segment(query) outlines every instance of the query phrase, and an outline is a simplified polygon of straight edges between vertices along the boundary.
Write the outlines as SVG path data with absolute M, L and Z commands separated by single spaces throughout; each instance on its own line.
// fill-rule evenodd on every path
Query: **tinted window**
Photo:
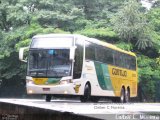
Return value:
M 96 59 L 95 57 L 96 61 L 98 61 L 109 64 L 113 64 L 113 53 L 111 49 L 98 45 L 96 45 L 96 54 L 95 52 Z
M 88 59 L 101 62 L 104 63 L 112 65 L 119 67 L 125 68 L 127 69 L 136 70 L 136 59 L 135 57 L 118 51 L 99 45 L 86 41 L 86 59 Z
M 76 45 L 77 47 L 75 53 L 75 60 L 74 64 L 73 77 L 75 79 L 77 79 L 81 77 L 82 70 L 83 60 L 83 44 L 81 40 L 76 40 Z
M 114 55 L 113 53 L 114 59 L 114 65 L 120 67 L 129 69 L 134 70 L 136 70 L 136 58 L 133 56 L 128 55 L 117 51 L 114 51 Z
M 71 63 L 69 59 L 69 49 L 40 49 L 34 50 L 34 49 L 29 51 L 28 68 L 28 76 L 37 77 L 56 77 L 54 78 L 60 77 L 58 78 L 62 77 L 69 76 L 71 72 Z
M 85 43 L 86 49 L 86 59 L 95 60 L 95 44 L 94 44 L 90 42 L 86 41 Z
M 132 70 L 136 70 L 136 61 L 135 57 L 131 56 L 131 68 Z
M 119 55 L 117 51 L 113 51 L 114 64 L 115 66 L 119 66 Z

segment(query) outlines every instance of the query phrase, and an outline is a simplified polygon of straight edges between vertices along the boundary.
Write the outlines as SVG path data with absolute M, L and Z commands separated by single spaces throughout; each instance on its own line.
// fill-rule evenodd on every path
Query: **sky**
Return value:
M 152 5 L 156 0 L 154 0 L 151 2 L 148 0 L 141 0 L 142 6 L 147 8 L 149 10 L 150 9 Z

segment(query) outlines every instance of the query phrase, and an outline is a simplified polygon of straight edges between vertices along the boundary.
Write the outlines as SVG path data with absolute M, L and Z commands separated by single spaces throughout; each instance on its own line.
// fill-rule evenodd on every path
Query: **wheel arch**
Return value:
M 84 94 L 84 90 L 86 85 L 88 84 L 90 88 L 92 94 L 92 90 L 91 83 L 90 81 L 86 81 L 84 84 L 83 90 L 83 94 Z
M 88 81 L 84 84 L 87 85 L 88 84 L 91 90 L 92 90 L 90 81 Z
M 126 90 L 129 92 L 129 93 L 131 97 L 130 85 L 129 87 L 128 85 Z
M 130 93 L 130 85 L 129 87 L 128 85 L 126 91 L 127 89 Z
M 125 92 L 126 89 L 124 85 L 122 85 L 121 89 L 124 89 Z

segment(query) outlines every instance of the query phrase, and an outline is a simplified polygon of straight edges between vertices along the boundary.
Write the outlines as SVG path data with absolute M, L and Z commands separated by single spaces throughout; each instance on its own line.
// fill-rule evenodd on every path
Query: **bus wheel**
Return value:
M 91 94 L 91 86 L 90 88 L 89 84 L 86 84 L 84 90 L 84 95 L 82 96 L 80 96 L 80 100 L 81 102 L 85 102 L 89 101 Z
M 50 102 L 52 97 L 51 95 L 46 95 L 46 99 L 45 97 L 46 102 Z
M 127 104 L 130 100 L 130 92 L 128 88 L 125 93 L 125 101 Z
M 121 94 L 119 100 L 120 98 L 119 102 L 121 103 L 124 103 L 125 101 L 125 91 L 123 87 L 121 90 Z

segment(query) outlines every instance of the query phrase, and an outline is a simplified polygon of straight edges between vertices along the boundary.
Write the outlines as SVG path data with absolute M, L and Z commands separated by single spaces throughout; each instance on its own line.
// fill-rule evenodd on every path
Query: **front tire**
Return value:
M 46 95 L 46 99 L 45 97 L 46 102 L 50 102 L 52 97 L 51 95 Z
M 84 90 L 84 95 L 82 96 L 80 96 L 80 101 L 82 102 L 86 102 L 90 100 L 91 94 L 91 88 L 89 84 L 86 84 Z

